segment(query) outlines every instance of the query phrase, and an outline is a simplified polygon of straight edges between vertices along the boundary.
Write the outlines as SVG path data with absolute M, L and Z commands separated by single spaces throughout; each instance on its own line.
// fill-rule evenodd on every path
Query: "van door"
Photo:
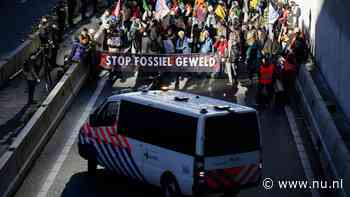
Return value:
M 118 134 L 117 127 L 117 121 L 119 106 L 120 101 L 107 101 L 97 113 L 97 117 L 93 125 L 93 130 L 94 144 L 96 151 L 97 155 L 97 159 L 100 164 L 109 170 L 116 172 L 121 175 L 133 177 L 127 173 L 127 163 L 127 155 L 129 151 L 129 147 L 123 136 Z
M 261 176 L 261 150 L 259 130 L 259 126 L 256 112 L 249 112 L 247 113 L 231 113 L 224 115 L 207 117 L 205 121 L 204 163 L 205 175 L 205 180 L 210 188 L 217 190 L 238 189 L 244 186 L 253 185 L 257 183 Z
M 147 135 L 147 133 L 143 133 L 143 130 L 140 130 L 139 127 L 142 127 L 139 120 L 141 117 L 137 114 L 141 110 L 138 105 L 134 105 L 134 104 L 128 101 L 122 100 L 120 106 L 119 112 L 117 129 L 125 148 L 123 152 L 124 154 L 123 161 L 124 159 L 124 171 L 127 176 L 131 177 L 135 180 L 145 183 L 150 182 L 146 178 L 143 170 L 144 156 L 145 150 L 144 152 L 145 144 L 143 140 L 142 140 L 144 135 Z
M 183 192 L 188 192 L 192 190 L 193 174 L 193 169 L 195 149 L 197 122 L 197 118 L 184 115 L 177 113 L 155 108 L 155 106 L 148 106 L 128 101 L 122 101 L 121 105 L 118 129 L 126 129 L 126 135 L 130 142 L 137 143 L 142 147 L 142 152 L 143 170 L 144 176 L 148 183 L 156 185 L 160 185 L 160 179 L 163 173 L 167 171 L 171 172 L 176 178 Z

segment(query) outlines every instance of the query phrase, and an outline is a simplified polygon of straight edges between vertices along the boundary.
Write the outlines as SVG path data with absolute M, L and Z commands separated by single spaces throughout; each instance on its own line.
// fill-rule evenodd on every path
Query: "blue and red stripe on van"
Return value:
M 243 187 L 246 185 L 253 184 L 259 181 L 259 179 L 261 176 L 261 169 L 260 169 L 258 164 L 250 164 L 252 165 L 247 165 L 238 167 L 223 169 L 214 170 L 206 171 L 204 182 L 207 188 L 216 191 L 231 189 Z
M 132 157 L 131 147 L 126 137 L 118 134 L 115 127 L 102 127 L 95 129 L 91 127 L 87 122 L 82 128 L 83 130 L 79 135 L 79 139 L 80 143 L 90 144 L 94 146 L 97 151 L 97 159 L 100 164 L 110 170 L 113 170 L 120 174 L 137 180 L 143 182 L 147 182 L 141 171 L 134 160 L 133 155 Z

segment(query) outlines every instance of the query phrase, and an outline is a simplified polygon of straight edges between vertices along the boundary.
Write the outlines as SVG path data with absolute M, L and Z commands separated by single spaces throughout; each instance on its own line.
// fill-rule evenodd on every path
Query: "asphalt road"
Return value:
M 45 15 L 49 13 L 51 8 L 55 5 L 58 0 L 0 0 L 0 25 L 1 23 L 0 40 L 1 44 L 0 51 L 0 58 L 4 56 L 12 51 L 21 44 L 21 40 L 26 38 L 26 36 L 30 31 L 32 26 L 40 20 L 41 16 Z
M 99 83 L 93 82 L 86 83 L 78 95 L 58 127 L 55 133 L 32 168 L 24 182 L 15 195 L 15 197 L 35 197 L 39 196 L 60 197 L 69 197 L 82 196 L 86 197 L 109 196 L 125 197 L 160 196 L 159 189 L 146 186 L 138 185 L 123 178 L 108 172 L 103 169 L 98 170 L 98 174 L 94 177 L 87 176 L 87 162 L 78 155 L 76 135 L 73 134 L 79 126 L 80 122 L 88 115 L 87 110 L 88 103 L 94 96 L 98 95 L 96 99 L 95 105 L 99 104 L 115 90 L 121 87 L 126 87 L 131 85 L 136 81 L 131 77 L 123 83 L 117 82 L 113 84 L 107 80 L 102 79 Z M 288 122 L 283 110 L 276 109 L 261 111 L 263 151 L 263 178 L 268 177 L 274 180 L 306 180 L 303 168 L 298 155 L 297 149 L 292 136 Z M 180 88 L 184 87 L 186 91 L 207 95 L 252 106 L 254 103 L 255 87 L 248 88 L 240 86 L 237 92 L 234 91 L 227 85 L 225 80 L 199 80 L 187 81 L 185 78 L 180 84 Z M 312 192 L 299 190 L 283 190 L 274 188 L 270 190 L 266 190 L 260 185 L 259 187 L 242 191 L 239 195 L 241 197 L 260 197 L 264 196 L 275 197 L 310 197 Z M 100 94 L 94 90 L 102 88 Z

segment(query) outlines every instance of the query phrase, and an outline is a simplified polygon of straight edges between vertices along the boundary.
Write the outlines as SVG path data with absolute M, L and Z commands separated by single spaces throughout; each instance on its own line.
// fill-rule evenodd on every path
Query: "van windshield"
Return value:
M 250 112 L 248 113 L 239 114 L 235 113 L 231 113 L 223 116 L 207 117 L 205 125 L 205 156 L 218 156 L 248 152 L 255 151 L 260 149 L 260 143 L 259 128 L 258 123 L 257 116 L 255 112 Z

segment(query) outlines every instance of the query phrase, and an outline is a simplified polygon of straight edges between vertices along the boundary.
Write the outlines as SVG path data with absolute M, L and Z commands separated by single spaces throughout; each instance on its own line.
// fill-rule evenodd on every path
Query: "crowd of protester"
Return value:
M 91 53 L 86 53 L 86 50 L 91 51 L 96 50 L 96 46 L 101 46 L 102 50 L 113 53 L 122 52 L 151 54 L 192 53 L 215 53 L 221 60 L 220 70 L 217 76 L 228 76 L 229 84 L 234 86 L 238 85 L 237 76 L 243 73 L 237 71 L 238 66 L 243 66 L 248 79 L 248 87 L 257 82 L 257 94 L 256 101 L 259 106 L 264 107 L 269 105 L 273 96 L 281 92 L 291 94 L 294 82 L 299 65 L 306 60 L 308 48 L 303 32 L 299 27 L 300 8 L 294 1 L 276 0 L 199 0 L 192 1 L 186 0 L 142 0 L 126 1 L 116 0 L 100 17 L 100 29 L 84 29 L 81 33 L 77 42 L 73 48 L 70 58 L 74 60 L 79 61 L 87 55 L 91 64 L 96 66 L 98 59 Z M 96 39 L 102 37 L 102 41 Z

